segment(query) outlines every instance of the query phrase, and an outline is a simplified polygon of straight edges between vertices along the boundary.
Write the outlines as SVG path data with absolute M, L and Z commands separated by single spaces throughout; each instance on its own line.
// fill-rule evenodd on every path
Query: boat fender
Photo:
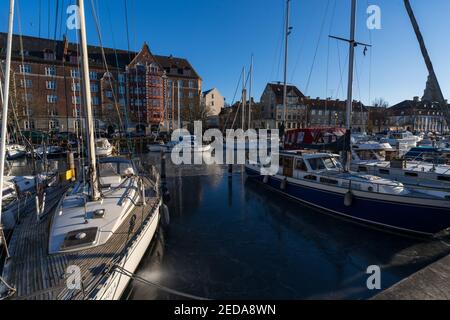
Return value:
M 167 187 L 163 187 L 162 190 L 163 198 L 163 202 L 165 203 L 169 203 L 171 199 L 170 194 L 170 193 Z
M 280 187 L 281 190 L 285 190 L 287 185 L 287 178 L 284 178 L 286 179 L 282 180 Z
M 345 194 L 344 199 L 344 205 L 348 207 L 350 207 L 352 205 L 353 201 L 353 193 L 350 191 L 349 191 Z
M 269 180 L 269 176 L 265 175 L 267 176 L 264 176 L 263 181 L 264 184 L 267 184 Z
M 168 205 L 162 204 L 160 208 L 160 214 L 162 219 L 163 225 L 168 226 L 170 222 L 170 215 L 169 210 L 167 206 Z

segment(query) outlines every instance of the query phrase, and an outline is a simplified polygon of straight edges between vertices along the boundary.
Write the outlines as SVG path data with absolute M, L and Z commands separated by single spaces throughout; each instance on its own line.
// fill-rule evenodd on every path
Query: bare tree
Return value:
M 383 98 L 380 97 L 380 98 L 375 99 L 373 102 L 373 107 L 383 108 L 387 108 L 389 107 L 389 103 Z

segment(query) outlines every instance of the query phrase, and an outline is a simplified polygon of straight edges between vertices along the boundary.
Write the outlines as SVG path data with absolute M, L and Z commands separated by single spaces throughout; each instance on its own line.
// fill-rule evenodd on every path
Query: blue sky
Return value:
M 131 50 L 139 50 L 145 40 L 155 54 L 180 56 L 188 59 L 203 79 L 203 89 L 217 87 L 231 104 L 242 67 L 249 66 L 251 54 L 255 56 L 255 72 L 254 96 L 258 101 L 267 81 L 282 81 L 282 34 L 285 0 L 175 0 L 167 1 L 144 0 L 127 0 L 128 6 L 130 42 Z M 358 41 L 371 43 L 375 46 L 365 57 L 362 52 L 363 48 L 358 48 L 356 55 L 356 73 L 354 91 L 354 98 L 368 103 L 379 97 L 384 98 L 392 105 L 404 99 L 423 94 L 427 73 L 414 33 L 403 5 L 403 0 L 358 0 Z M 289 82 L 295 84 L 308 96 L 345 99 L 348 45 L 327 38 L 329 33 L 348 38 L 350 0 L 292 0 L 291 24 L 294 28 L 290 41 Z M 450 98 L 450 66 L 448 53 L 450 48 L 450 30 L 447 23 L 450 12 L 450 0 L 411 0 L 445 96 Z M 53 38 L 56 12 L 56 0 L 15 0 L 19 2 L 22 34 L 39 36 L 39 19 L 41 23 L 41 36 Z M 104 45 L 127 49 L 124 7 L 124 0 L 92 0 L 98 9 Z M 366 28 L 366 8 L 372 4 L 380 6 L 382 15 L 382 29 L 370 31 Z M 89 0 L 84 0 L 87 6 L 89 42 L 98 45 L 98 37 L 93 23 Z M 6 32 L 8 0 L 0 0 L 0 29 Z M 59 6 L 65 8 L 75 0 L 59 0 Z M 15 32 L 19 32 L 19 20 L 16 19 Z M 74 39 L 74 31 L 69 31 L 69 37 Z M 51 7 L 50 19 L 48 13 L 49 2 Z M 57 31 L 58 38 L 63 32 Z M 50 20 L 50 36 L 48 25 Z

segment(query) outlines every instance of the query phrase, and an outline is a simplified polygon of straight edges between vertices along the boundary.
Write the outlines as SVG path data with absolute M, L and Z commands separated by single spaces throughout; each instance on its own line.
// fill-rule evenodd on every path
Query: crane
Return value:
M 425 91 L 422 100 L 432 102 L 436 102 L 438 103 L 448 125 L 450 126 L 450 112 L 449 107 L 444 97 L 436 75 L 434 69 L 431 59 L 426 48 L 424 39 L 421 32 L 409 0 L 404 0 L 405 7 L 410 19 L 415 33 L 418 40 L 423 57 L 427 68 L 429 73 Z

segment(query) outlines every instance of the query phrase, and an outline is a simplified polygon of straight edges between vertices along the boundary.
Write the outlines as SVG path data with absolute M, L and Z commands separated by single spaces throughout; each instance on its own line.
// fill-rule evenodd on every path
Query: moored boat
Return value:
M 330 213 L 349 218 L 353 220 L 400 231 L 416 233 L 424 235 L 435 235 L 450 228 L 450 193 L 446 192 L 429 193 L 427 189 L 405 187 L 402 183 L 367 174 L 361 174 L 343 171 L 342 167 L 333 154 L 314 154 L 291 152 L 285 152 L 280 155 L 280 170 L 273 176 L 264 176 L 260 174 L 262 167 L 258 164 L 246 164 L 246 172 L 249 177 L 263 183 L 273 189 L 308 205 Z

